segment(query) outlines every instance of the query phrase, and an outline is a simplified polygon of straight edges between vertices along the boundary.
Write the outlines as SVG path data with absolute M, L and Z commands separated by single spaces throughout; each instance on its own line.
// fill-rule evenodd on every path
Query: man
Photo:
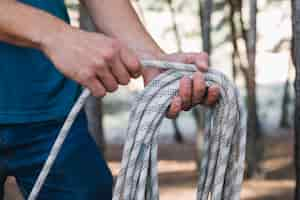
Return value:
M 0 138 L 0 166 L 2 177 L 0 183 L 2 187 L 6 176 L 14 175 L 25 197 L 27 197 L 45 160 L 63 122 L 79 93 L 81 84 L 90 89 L 95 96 L 103 97 L 108 92 L 115 92 L 119 85 L 126 85 L 131 78 L 136 78 L 142 75 L 146 84 L 161 72 L 156 69 L 143 69 L 139 63 L 140 59 L 157 59 L 197 64 L 199 71 L 194 74 L 192 79 L 185 77 L 181 80 L 179 95 L 172 101 L 167 116 L 174 119 L 181 110 L 188 110 L 193 106 L 202 102 L 209 105 L 214 104 L 219 94 L 218 86 L 211 86 L 208 90 L 207 98 L 203 98 L 205 91 L 205 85 L 202 72 L 207 69 L 207 56 L 203 53 L 174 54 L 168 55 L 164 54 L 142 25 L 128 0 L 81 0 L 88 9 L 99 33 L 89 33 L 70 26 L 68 17 L 63 0 L 0 0 Z M 81 113 L 73 126 L 61 152 L 40 194 L 39 199 L 83 200 L 112 199 L 112 176 L 105 162 L 101 157 L 94 142 L 88 134 L 85 115 Z M 3 186 L 1 191 L 3 195 Z

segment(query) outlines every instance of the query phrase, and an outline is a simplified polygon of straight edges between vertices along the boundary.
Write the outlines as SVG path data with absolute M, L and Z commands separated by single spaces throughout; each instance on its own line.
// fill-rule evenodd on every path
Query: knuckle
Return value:
M 98 72 L 98 70 L 102 70 L 104 68 L 104 64 L 103 60 L 99 59 L 95 59 L 93 62 L 93 66 Z
M 119 80 L 120 84 L 124 85 L 128 85 L 129 81 L 130 83 L 130 78 L 129 77 L 125 77 Z
M 194 78 L 195 79 L 199 81 L 204 81 L 204 76 L 202 72 L 199 71 L 195 73 Z
M 94 90 L 93 93 L 94 96 L 97 97 L 104 97 L 106 95 L 106 91 L 103 89 L 97 89 L 99 90 Z
M 99 97 L 104 97 L 106 95 L 106 91 L 103 89 L 99 89 L 98 91 Z
M 187 55 L 183 58 L 183 62 L 188 64 L 192 63 L 192 58 L 191 60 L 192 57 L 188 55 Z
M 112 39 L 111 42 L 111 48 L 114 49 L 119 50 L 121 47 L 121 45 L 119 41 L 115 39 Z
M 129 60 L 129 65 L 131 66 L 129 66 L 131 71 L 134 72 L 139 72 L 140 70 L 140 65 L 138 60 L 135 56 L 131 56 L 133 57 Z
M 92 70 L 90 70 L 85 72 L 84 72 L 82 76 L 82 82 L 85 82 L 83 83 L 88 84 L 90 82 L 94 79 L 94 74 Z
M 182 87 L 182 89 L 178 92 L 180 93 L 180 97 L 181 97 L 183 101 L 185 101 L 190 98 L 191 94 L 191 92 L 187 89 Z
M 114 58 L 115 54 L 115 49 L 111 47 L 106 48 L 103 52 L 102 55 L 105 60 L 112 60 Z
M 189 90 L 184 90 L 182 94 L 183 96 L 183 98 L 188 99 L 190 99 L 192 92 Z
M 206 85 L 204 81 L 203 83 L 199 84 L 199 87 L 198 92 L 204 93 L 206 89 Z
M 118 85 L 117 84 L 113 84 L 110 89 L 110 92 L 113 92 L 117 90 L 118 89 Z
M 95 70 L 95 71 L 99 73 L 100 72 L 104 72 L 106 67 L 106 66 L 102 64 L 99 64 L 94 66 Z
M 113 92 L 117 90 L 118 88 L 118 84 L 114 82 L 111 82 L 107 84 L 107 89 L 109 92 Z
M 189 81 L 187 77 L 183 77 L 180 81 L 180 85 L 182 89 L 187 87 L 189 83 Z

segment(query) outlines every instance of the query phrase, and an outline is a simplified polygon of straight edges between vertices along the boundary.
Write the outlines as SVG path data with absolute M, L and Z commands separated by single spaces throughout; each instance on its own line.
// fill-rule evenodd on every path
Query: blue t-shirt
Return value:
M 2 42 L 0 42 L 0 124 L 19 123 L 26 123 L 64 118 L 69 111 L 77 97 L 80 91 L 80 86 L 72 80 L 66 78 L 56 69 L 48 58 L 41 52 L 35 49 L 19 47 Z M 48 12 L 62 19 L 67 22 L 69 22 L 67 11 L 63 0 L 18 0 L 21 2 L 30 5 Z

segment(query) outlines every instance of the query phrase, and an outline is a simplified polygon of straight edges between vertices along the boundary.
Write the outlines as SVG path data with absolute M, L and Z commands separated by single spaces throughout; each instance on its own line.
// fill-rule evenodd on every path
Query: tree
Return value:
M 280 127 L 283 128 L 288 128 L 290 127 L 289 118 L 289 111 L 288 106 L 290 102 L 291 98 L 290 93 L 290 82 L 288 77 L 284 85 L 284 92 L 282 102 L 281 108 L 282 112 L 280 122 Z M 291 65 L 289 65 L 289 73 L 291 70 Z
M 229 16 L 229 20 L 231 32 L 231 41 L 233 49 L 232 54 L 232 72 L 234 81 L 236 81 L 237 75 L 237 71 L 243 67 L 245 68 L 243 65 L 241 58 L 240 51 L 238 46 L 238 42 L 239 36 L 235 21 L 236 14 L 237 15 L 242 13 L 239 13 L 239 12 L 241 5 L 239 4 L 240 2 L 236 0 L 228 0 L 230 12 Z
M 203 51 L 204 51 L 210 55 L 211 53 L 211 18 L 213 10 L 213 0 L 199 0 L 199 12 L 202 38 L 203 46 Z
M 176 11 L 174 7 L 173 6 L 173 0 L 167 0 L 167 4 L 170 11 L 172 23 L 172 28 L 175 35 L 176 45 L 177 43 L 178 52 L 182 52 L 182 44 L 179 30 L 176 20 Z
M 205 0 L 202 2 L 203 0 L 199 0 L 199 14 L 201 30 L 202 42 L 202 47 L 203 51 L 207 53 L 210 59 L 211 51 L 211 18 L 213 7 L 213 0 Z M 205 116 L 205 109 L 203 108 L 197 108 L 193 109 L 193 115 L 196 121 L 197 125 L 197 130 L 196 149 L 197 163 L 198 169 L 201 165 L 202 153 L 203 152 L 204 138 Z
M 248 152 L 246 157 L 248 166 L 248 174 L 250 177 L 257 173 L 258 167 L 258 161 L 261 158 L 258 158 L 259 152 L 257 146 L 257 142 L 259 138 L 260 134 L 257 111 L 256 90 L 256 83 L 255 79 L 256 75 L 256 36 L 257 32 L 256 28 L 257 12 L 257 0 L 251 0 L 250 3 L 250 27 L 248 33 L 247 43 L 247 47 L 248 69 L 244 71 L 246 79 L 247 95 L 248 119 L 247 131 L 248 135 L 247 140 L 248 138 L 248 143 L 247 147 Z
M 293 31 L 292 42 L 292 56 L 294 64 L 296 69 L 295 90 L 296 97 L 295 106 L 294 124 L 295 130 L 295 135 L 294 156 L 294 160 L 296 173 L 296 177 L 295 200 L 296 200 L 300 199 L 300 37 L 299 39 L 300 33 L 300 1 L 298 0 L 292 0 L 292 27 Z
M 232 57 L 233 67 L 233 76 L 235 79 L 238 69 L 242 72 L 246 83 L 247 97 L 247 108 L 248 112 L 247 131 L 247 153 L 246 157 L 247 165 L 247 176 L 251 177 L 259 172 L 259 168 L 258 163 L 261 157 L 263 151 L 263 147 L 261 139 L 261 132 L 257 112 L 256 87 L 256 83 L 255 79 L 256 75 L 256 33 L 257 35 L 256 27 L 257 1 L 255 0 L 250 1 L 250 17 L 249 28 L 247 29 L 244 22 L 243 13 L 242 6 L 243 8 L 242 0 L 228 0 L 230 8 L 230 16 L 229 16 L 232 38 L 231 38 L 233 49 Z M 237 41 L 240 37 L 243 39 L 245 52 L 242 49 Z M 246 60 L 243 60 L 241 55 L 246 52 Z
M 167 4 L 170 11 L 171 17 L 172 29 L 174 33 L 175 37 L 175 39 L 177 46 L 178 52 L 182 52 L 182 44 L 179 29 L 176 20 L 176 14 L 177 16 L 176 10 L 173 5 L 173 0 L 166 0 Z M 177 123 L 177 119 L 172 119 L 172 123 L 174 130 L 174 138 L 177 143 L 182 143 L 184 142 L 182 134 Z

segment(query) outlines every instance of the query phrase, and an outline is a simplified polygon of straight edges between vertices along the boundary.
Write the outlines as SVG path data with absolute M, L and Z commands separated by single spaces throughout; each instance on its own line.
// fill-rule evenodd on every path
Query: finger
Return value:
M 99 69 L 97 72 L 97 75 L 98 79 L 99 79 L 105 88 L 107 92 L 113 92 L 118 89 L 118 84 L 116 80 L 113 75 L 112 76 L 110 69 L 109 71 L 108 67 L 102 67 L 100 71 Z
M 206 85 L 203 74 L 200 72 L 195 72 L 193 76 L 193 90 L 192 101 L 192 105 L 195 105 L 200 104 L 203 99 L 205 92 Z
M 220 90 L 218 86 L 217 85 L 213 85 L 208 88 L 208 93 L 207 97 L 205 101 L 205 104 L 211 106 L 215 104 L 218 100 L 220 95 Z
M 126 67 L 127 71 L 128 71 L 132 78 L 136 78 L 140 76 L 142 74 L 142 70 L 141 65 L 138 58 L 130 49 L 126 48 L 122 48 L 120 52 L 120 57 L 122 62 Z
M 199 70 L 204 72 L 208 70 L 208 55 L 204 52 L 200 53 L 187 53 L 185 56 L 185 63 L 190 64 L 195 64 Z
M 87 87 L 90 89 L 93 95 L 93 96 L 98 97 L 104 97 L 106 94 L 106 90 L 100 81 L 95 78 L 96 79 L 92 79 Z
M 183 110 L 187 110 L 191 107 L 192 103 L 192 81 L 189 77 L 185 76 L 180 80 L 179 95 L 181 97 L 182 101 L 182 108 Z
M 195 63 L 198 68 L 200 71 L 204 71 L 204 72 L 208 70 L 209 61 L 209 57 L 207 53 L 203 52 L 201 53 L 200 53 L 196 55 L 195 56 Z
M 119 58 L 116 58 L 112 64 L 111 69 L 111 71 L 114 76 L 120 85 L 126 85 L 128 84 L 130 80 L 130 76 L 126 68 L 123 64 Z
M 181 110 L 181 106 L 182 102 L 180 97 L 178 96 L 176 96 L 172 101 L 170 106 L 167 112 L 167 117 L 172 119 L 177 117 L 179 113 Z

